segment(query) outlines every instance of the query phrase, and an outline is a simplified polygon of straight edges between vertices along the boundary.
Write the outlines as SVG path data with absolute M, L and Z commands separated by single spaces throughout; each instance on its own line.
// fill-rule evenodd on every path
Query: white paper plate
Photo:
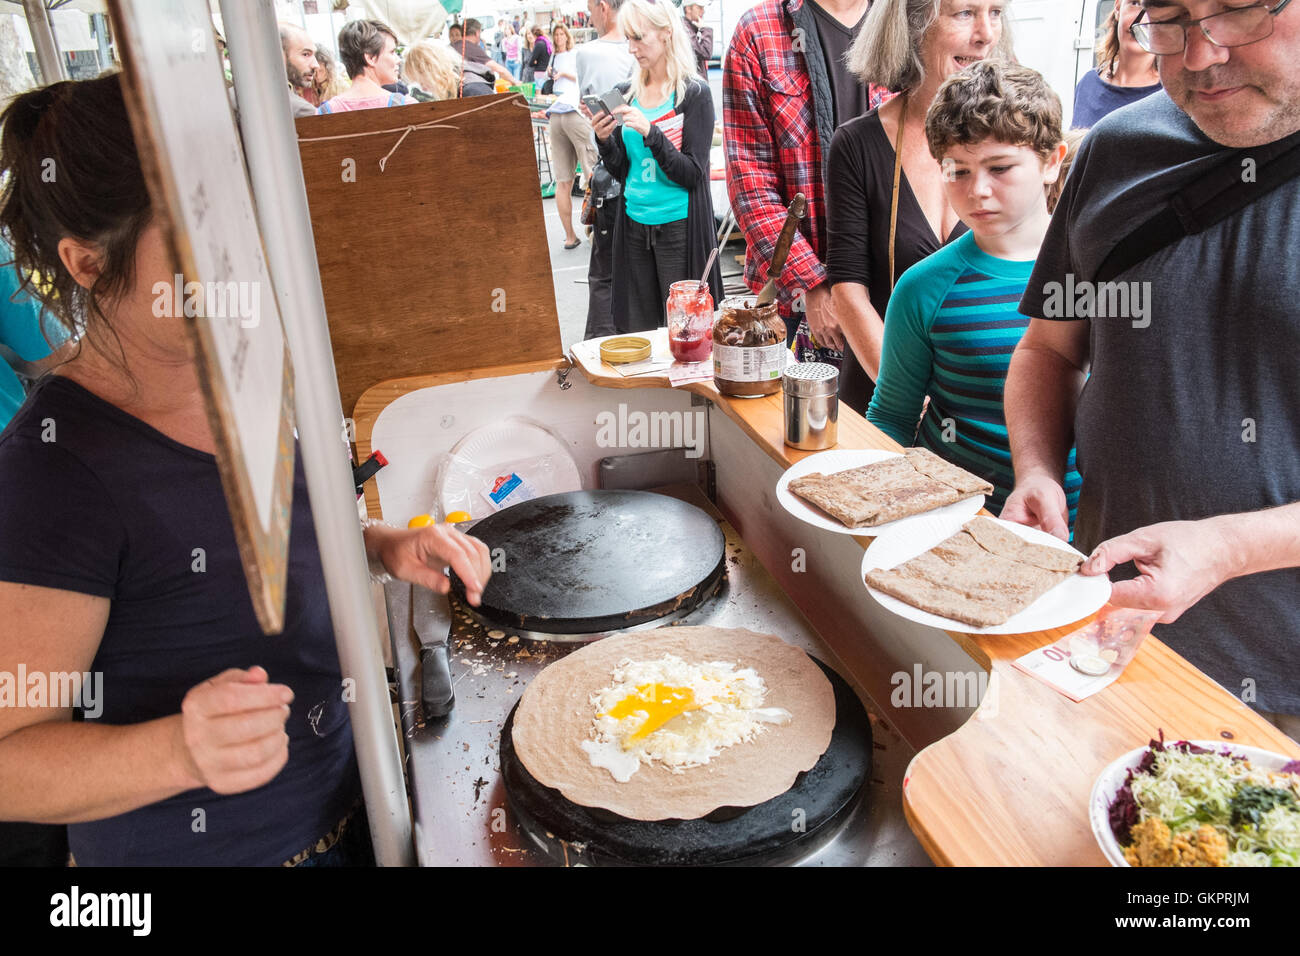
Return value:
M 900 519 L 870 528 L 851 528 L 790 492 L 788 486 L 793 479 L 817 472 L 830 474 L 902 456 L 895 452 L 866 449 L 833 449 L 811 455 L 790 466 L 779 479 L 776 489 L 778 501 L 787 512 L 805 522 L 821 529 L 843 534 L 876 536 L 901 527 L 908 527 L 915 519 L 935 516 L 968 518 L 977 514 L 984 505 L 984 496 L 978 495 L 921 514 Z
M 1125 779 L 1129 770 L 1138 765 L 1147 749 L 1149 744 L 1130 751 L 1108 765 L 1097 778 L 1089 798 L 1089 815 L 1092 832 L 1107 860 L 1114 866 L 1123 867 L 1129 866 L 1109 824 L 1109 808 Z M 1218 741 L 1189 741 L 1198 746 L 1219 753 L 1226 751 L 1248 758 L 1254 767 L 1266 770 L 1278 770 L 1293 759 L 1276 753 L 1249 746 Z
M 981 628 L 921 610 L 864 584 L 872 597 L 884 607 L 904 618 L 944 630 L 978 634 L 1015 634 L 1040 631 L 1072 624 L 1101 608 L 1110 597 L 1111 583 L 1106 576 L 1084 576 L 1076 573 L 1067 578 L 1003 624 Z M 911 520 L 907 527 L 878 536 L 864 555 L 861 572 L 864 579 L 867 572 L 875 568 L 890 569 L 926 551 L 957 532 L 969 518 L 941 517 L 927 513 Z M 1055 547 L 1078 554 L 1076 550 L 1048 533 L 999 519 L 990 519 L 1030 542 Z
M 442 516 L 457 510 L 465 510 L 475 518 L 487 517 L 488 507 L 480 494 L 477 480 L 481 472 L 532 458 L 550 457 L 552 469 L 544 478 L 538 475 L 522 475 L 536 490 L 539 496 L 582 489 L 582 480 L 575 462 L 564 441 L 542 425 L 516 417 L 480 427 L 469 432 L 453 447 L 437 479 L 436 499 Z

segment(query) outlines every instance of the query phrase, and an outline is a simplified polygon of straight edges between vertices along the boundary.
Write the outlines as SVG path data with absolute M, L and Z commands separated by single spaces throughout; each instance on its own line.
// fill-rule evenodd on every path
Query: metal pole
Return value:
M 355 681 L 355 699 L 348 704 L 377 863 L 381 865 L 412 865 L 414 861 L 410 814 L 355 501 L 355 493 L 341 432 L 343 418 L 295 131 L 287 99 L 285 69 L 272 0 L 221 0 L 244 143 L 260 225 L 294 366 L 297 426 L 342 672 Z
M 93 14 L 92 19 L 94 26 L 100 61 L 100 71 L 109 70 L 114 64 L 108 40 L 108 17 L 103 14 Z
M 42 85 L 48 85 L 67 78 L 66 68 L 62 55 L 59 51 L 43 0 L 23 0 L 23 5 L 29 29 L 34 45 Z

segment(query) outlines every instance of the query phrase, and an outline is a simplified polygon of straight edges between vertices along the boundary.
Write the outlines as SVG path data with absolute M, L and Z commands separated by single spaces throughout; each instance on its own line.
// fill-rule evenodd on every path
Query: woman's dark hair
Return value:
M 366 56 L 379 57 L 383 52 L 386 36 L 397 42 L 396 36 L 386 24 L 377 20 L 358 20 L 347 23 L 341 30 L 338 39 L 339 54 L 349 78 L 354 79 L 363 74 L 367 66 Z
M 136 246 L 153 213 L 121 88 L 120 73 L 83 81 L 63 81 L 16 96 L 0 116 L 0 230 L 12 248 L 13 260 L 21 288 L 40 301 L 48 312 L 73 335 L 82 330 L 96 346 L 102 333 L 115 337 L 99 304 L 123 294 L 132 283 Z M 80 286 L 61 262 L 57 245 L 65 237 L 97 244 L 102 252 L 101 273 L 89 290 Z

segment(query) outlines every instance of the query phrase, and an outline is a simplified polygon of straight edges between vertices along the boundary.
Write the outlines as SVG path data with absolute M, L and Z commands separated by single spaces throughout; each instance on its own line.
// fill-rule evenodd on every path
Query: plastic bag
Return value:
M 1092 622 L 1049 645 L 1035 650 L 1013 662 L 1016 668 L 1039 679 L 1076 702 L 1086 699 L 1115 681 L 1136 653 L 1144 639 L 1163 612 L 1118 607 L 1107 604 Z
M 560 478 L 558 464 L 553 454 L 520 459 L 489 467 L 476 466 L 460 456 L 447 454 L 439 468 L 445 469 L 455 465 L 463 480 L 458 491 L 445 495 L 442 501 L 436 504 L 439 520 L 445 520 L 446 514 L 456 511 L 466 512 L 476 519 L 518 503 L 552 493 Z

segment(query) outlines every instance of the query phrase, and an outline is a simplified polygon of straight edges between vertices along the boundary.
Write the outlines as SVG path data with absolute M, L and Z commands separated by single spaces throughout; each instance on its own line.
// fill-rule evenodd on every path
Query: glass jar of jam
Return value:
M 697 280 L 676 281 L 670 285 L 666 309 L 670 351 L 674 358 L 680 363 L 691 363 L 708 361 L 712 351 L 713 302 L 707 284 L 703 285 Z
M 735 296 L 723 300 L 712 334 L 715 385 L 720 394 L 735 397 L 759 397 L 773 394 L 782 390 L 781 376 L 788 358 L 788 351 L 785 346 L 786 328 L 774 302 L 759 307 L 754 296 Z

